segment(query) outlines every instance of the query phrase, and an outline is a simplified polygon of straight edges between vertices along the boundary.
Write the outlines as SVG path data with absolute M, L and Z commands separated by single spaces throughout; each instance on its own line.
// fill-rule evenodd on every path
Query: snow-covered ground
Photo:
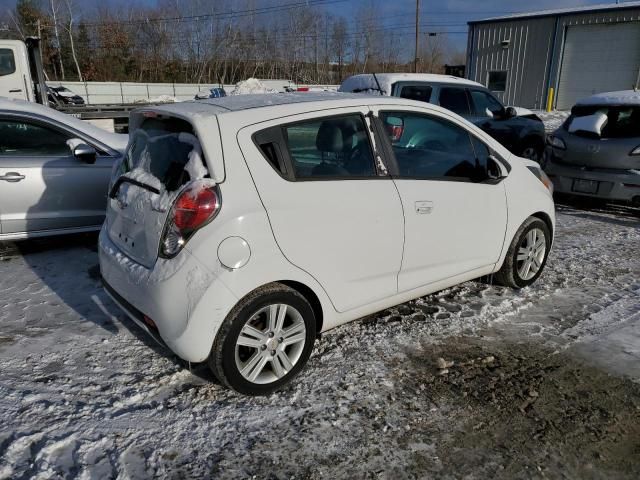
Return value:
M 548 112 L 540 110 L 537 110 L 533 112 L 540 117 L 544 122 L 547 133 L 551 133 L 558 129 L 570 115 L 570 111 L 556 111 Z
M 556 242 L 544 275 L 533 287 L 517 291 L 472 281 L 327 332 L 318 342 L 307 369 L 290 387 L 265 398 L 247 398 L 221 388 L 204 367 L 189 368 L 145 336 L 116 309 L 100 287 L 94 236 L 84 236 L 32 241 L 0 249 L 0 478 L 385 478 L 464 477 L 473 478 L 558 477 L 560 472 L 574 478 L 637 478 L 640 473 L 640 256 L 640 223 L 637 211 L 623 208 L 598 212 L 559 206 Z M 441 376 L 442 361 L 455 363 Z

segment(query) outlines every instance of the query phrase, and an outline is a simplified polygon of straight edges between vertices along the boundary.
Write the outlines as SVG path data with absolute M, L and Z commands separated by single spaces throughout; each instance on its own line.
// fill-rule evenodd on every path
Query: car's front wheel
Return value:
M 551 245 L 551 232 L 546 223 L 537 217 L 530 217 L 523 224 L 516 233 L 509 247 L 503 265 L 495 277 L 499 284 L 515 288 L 523 288 L 534 283 L 541 274 L 546 264 Z
M 216 337 L 209 359 L 209 365 L 216 377 L 225 385 L 243 394 L 258 395 L 270 393 L 290 381 L 305 365 L 311 353 L 316 335 L 316 324 L 313 309 L 307 300 L 298 292 L 282 284 L 275 283 L 256 290 L 248 295 L 232 310 L 223 323 Z

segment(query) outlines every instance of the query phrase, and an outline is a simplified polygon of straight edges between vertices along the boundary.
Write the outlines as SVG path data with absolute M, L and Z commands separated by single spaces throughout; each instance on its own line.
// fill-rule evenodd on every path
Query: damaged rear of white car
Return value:
M 105 288 L 116 302 L 141 326 L 159 340 L 161 331 L 163 341 L 182 358 L 191 361 L 203 361 L 211 348 L 210 339 L 202 344 L 202 336 L 193 328 L 187 329 L 188 320 L 205 290 L 212 284 L 212 276 L 184 247 L 195 232 L 210 222 L 220 210 L 221 198 L 218 184 L 225 177 L 216 115 L 199 117 L 198 121 L 181 119 L 169 107 L 164 112 L 162 108 L 132 113 L 130 127 L 130 140 L 125 157 L 114 173 L 110 187 L 106 218 L 99 239 L 100 265 Z M 207 144 L 210 151 L 205 153 L 196 136 L 213 132 Z M 225 298 L 225 288 L 221 285 L 216 291 L 221 298 Z M 206 158 L 219 159 L 218 163 L 208 163 Z M 176 302 L 176 297 L 189 300 Z

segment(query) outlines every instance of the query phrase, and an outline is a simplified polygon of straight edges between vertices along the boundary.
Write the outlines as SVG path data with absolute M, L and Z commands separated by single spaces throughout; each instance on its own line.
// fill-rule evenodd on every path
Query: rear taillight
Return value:
M 175 257 L 182 249 L 190 237 L 199 229 L 210 222 L 218 213 L 221 207 L 221 198 L 217 186 L 209 180 L 201 180 L 188 185 L 176 198 L 167 221 L 161 244 L 161 256 L 165 258 Z
M 564 150 L 566 150 L 566 143 L 560 138 L 552 135 L 548 137 L 548 143 L 553 147 L 557 149 Z
M 629 155 L 632 156 L 636 156 L 640 155 L 640 144 L 639 146 L 635 148 L 635 149 L 631 151 Z

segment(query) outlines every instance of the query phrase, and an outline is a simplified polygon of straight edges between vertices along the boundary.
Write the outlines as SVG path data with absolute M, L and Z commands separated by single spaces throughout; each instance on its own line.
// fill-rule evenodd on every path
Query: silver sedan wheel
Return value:
M 274 382 L 282 378 L 292 370 L 302 355 L 306 340 L 306 328 L 304 320 L 299 311 L 290 305 L 284 304 L 274 304 L 262 308 L 249 319 L 242 328 L 236 342 L 235 351 L 235 360 L 237 369 L 244 378 L 250 382 L 258 384 L 266 384 Z
M 546 252 L 546 240 L 544 232 L 538 228 L 534 228 L 528 232 L 521 242 L 517 254 L 517 269 L 519 277 L 523 280 L 531 280 L 540 270 L 544 261 Z

